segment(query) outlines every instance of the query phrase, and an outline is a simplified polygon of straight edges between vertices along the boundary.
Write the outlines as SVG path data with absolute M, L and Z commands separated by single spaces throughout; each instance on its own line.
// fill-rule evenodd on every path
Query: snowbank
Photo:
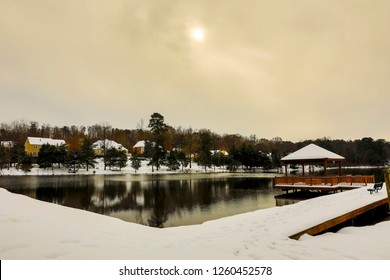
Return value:
M 125 222 L 114 218 L 39 201 L 0 189 L 0 259 L 154 259 L 275 259 L 390 259 L 390 243 L 388 239 L 390 232 L 390 222 L 383 222 L 376 225 L 357 228 L 347 227 L 336 233 L 328 233 L 317 237 L 305 236 L 298 241 L 289 239 L 288 236 L 306 227 L 313 222 L 320 222 L 328 217 L 377 199 L 381 199 L 387 196 L 385 187 L 378 193 L 370 195 L 365 188 L 354 190 L 308 200 L 292 205 L 271 208 L 211 221 L 198 225 L 159 229 Z

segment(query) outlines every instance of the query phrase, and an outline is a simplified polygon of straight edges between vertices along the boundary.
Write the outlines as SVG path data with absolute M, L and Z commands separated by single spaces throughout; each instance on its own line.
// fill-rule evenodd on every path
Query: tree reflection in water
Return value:
M 11 180 L 0 178 L 0 186 L 16 193 L 24 194 L 37 199 L 45 201 L 116 217 L 130 222 L 134 222 L 154 227 L 162 227 L 201 223 L 208 220 L 269 207 L 275 206 L 274 196 L 281 193 L 272 188 L 272 178 L 264 178 L 254 175 L 231 176 L 227 175 L 179 176 L 151 176 L 143 175 L 133 176 L 125 175 L 107 176 L 95 175 L 93 176 L 47 176 L 37 177 L 25 176 Z

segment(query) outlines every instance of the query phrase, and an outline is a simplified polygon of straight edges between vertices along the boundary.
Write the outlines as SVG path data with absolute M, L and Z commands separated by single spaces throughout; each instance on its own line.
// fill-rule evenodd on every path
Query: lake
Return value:
M 14 193 L 26 195 L 39 200 L 90 211 L 118 218 L 130 222 L 157 227 L 169 227 L 198 224 L 211 220 L 246 212 L 273 207 L 276 205 L 275 196 L 281 194 L 281 191 L 273 189 L 273 176 L 264 174 L 217 173 L 213 174 L 133 175 L 96 175 L 84 176 L 80 175 L 54 176 L 8 176 L 0 177 L 0 186 Z

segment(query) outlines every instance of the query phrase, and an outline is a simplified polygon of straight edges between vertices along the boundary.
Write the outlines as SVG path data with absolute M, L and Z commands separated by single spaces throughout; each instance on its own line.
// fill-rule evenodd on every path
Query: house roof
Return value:
M 40 145 L 47 144 L 57 146 L 64 145 L 66 144 L 65 140 L 57 139 L 46 138 L 32 137 L 27 137 L 28 142 L 32 145 Z
M 335 160 L 344 160 L 345 158 L 337 154 L 327 150 L 314 144 L 310 144 L 282 158 L 281 160 L 286 162 L 309 161 L 314 161 Z
M 145 141 L 143 140 L 139 141 L 133 146 L 133 148 L 144 147 L 145 147 Z
M 103 149 L 104 147 L 104 145 L 107 149 L 111 148 L 114 148 L 118 150 L 126 150 L 127 152 L 127 149 L 120 144 L 112 140 L 104 139 L 106 140 L 99 140 L 92 144 L 92 147 L 95 149 Z
M 1 141 L 0 144 L 1 146 L 6 147 L 13 147 L 16 143 L 13 141 Z

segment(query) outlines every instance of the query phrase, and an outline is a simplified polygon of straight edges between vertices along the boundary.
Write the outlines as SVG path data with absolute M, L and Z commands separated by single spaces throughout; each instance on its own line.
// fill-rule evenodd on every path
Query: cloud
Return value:
M 298 1 L 202 1 L 118 1 L 88 0 L 78 1 L 18 0 L 12 1 L 4 0 L 0 12 L 0 94 L 4 97 L 12 93 L 17 93 L 14 97 L 1 103 L 0 110 L 8 112 L 7 117 L 16 119 L 39 115 L 41 122 L 54 121 L 59 124 L 89 124 L 106 120 L 114 126 L 132 128 L 142 118 L 148 118 L 152 112 L 161 112 L 170 124 L 212 129 L 221 133 L 257 134 L 258 138 L 279 136 L 293 140 L 326 136 L 349 138 L 368 136 L 389 138 L 389 134 L 382 128 L 383 114 L 388 108 L 385 101 L 389 91 L 390 60 L 388 28 L 390 22 L 388 1 Z M 200 26 L 205 30 L 206 38 L 202 43 L 192 41 L 189 34 L 191 29 Z M 46 100 L 53 110 L 39 110 L 42 105 L 35 100 Z M 31 103 L 38 109 L 31 111 Z M 18 106 L 18 111 L 9 109 Z M 23 100 L 31 100 L 27 105 Z

